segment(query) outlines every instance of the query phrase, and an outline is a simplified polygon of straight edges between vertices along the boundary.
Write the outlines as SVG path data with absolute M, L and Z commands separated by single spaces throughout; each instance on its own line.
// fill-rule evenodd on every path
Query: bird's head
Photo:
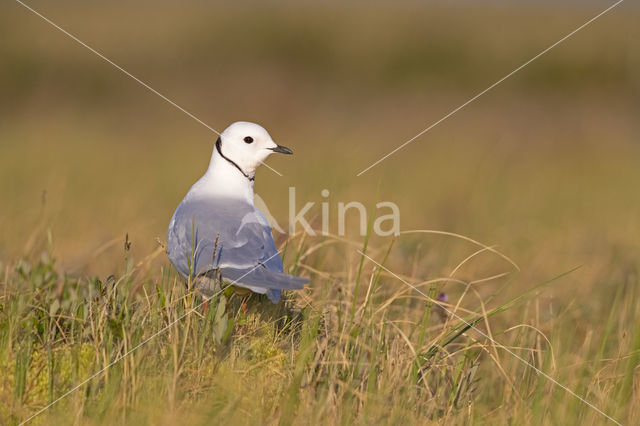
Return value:
M 254 123 L 246 122 L 235 122 L 222 132 L 216 143 L 218 152 L 228 161 L 235 163 L 245 174 L 253 174 L 258 166 L 272 153 L 293 154 L 290 149 L 279 145 L 274 142 L 268 132 L 262 127 Z

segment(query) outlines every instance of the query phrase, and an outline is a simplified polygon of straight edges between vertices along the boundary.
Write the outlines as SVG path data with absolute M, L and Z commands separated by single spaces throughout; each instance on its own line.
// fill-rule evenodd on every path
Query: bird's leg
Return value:
M 242 293 L 235 293 L 240 296 L 241 294 L 242 300 L 240 308 L 245 318 L 248 312 L 248 301 L 252 298 L 254 294 L 250 291 L 246 291 Z

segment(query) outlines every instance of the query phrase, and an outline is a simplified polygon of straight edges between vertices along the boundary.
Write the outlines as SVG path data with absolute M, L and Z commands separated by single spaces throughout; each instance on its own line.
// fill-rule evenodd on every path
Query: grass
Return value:
M 511 300 L 496 302 L 500 292 L 484 298 L 477 295 L 476 284 L 444 277 L 428 279 L 398 274 L 430 296 L 425 299 L 386 271 L 400 268 L 392 247 L 368 247 L 368 253 L 386 266 L 377 268 L 363 256 L 348 269 L 338 285 L 322 286 L 334 272 L 325 269 L 335 262 L 316 248 L 329 242 L 352 251 L 352 244 L 327 240 L 314 242 L 297 237 L 288 242 L 286 257 L 296 261 L 287 267 L 316 278 L 311 289 L 286 295 L 284 302 L 274 306 L 263 297 L 252 296 L 243 310 L 240 297 L 228 292 L 207 302 L 189 291 L 170 268 L 150 268 L 153 258 L 163 254 L 161 249 L 137 264 L 126 250 L 125 273 L 107 278 L 73 278 L 59 271 L 53 258 L 24 259 L 5 267 L 0 323 L 2 385 L 2 423 L 17 425 L 94 373 L 106 369 L 33 420 L 37 424 L 75 421 L 85 424 L 189 422 L 195 424 L 316 423 L 483 423 L 491 421 L 544 424 L 604 423 L 604 418 L 503 350 L 504 346 L 619 420 L 627 423 L 637 415 L 637 384 L 633 379 L 639 364 L 640 326 L 629 327 L 638 313 L 638 299 L 621 295 L 637 292 L 637 282 L 626 282 L 610 299 L 612 308 L 605 324 L 592 324 L 586 337 L 577 345 L 572 306 L 547 321 L 541 320 L 539 294 L 557 279 L 537 286 Z M 494 279 L 510 286 L 517 277 L 498 275 Z M 519 322 L 503 325 L 500 316 L 519 317 Z M 450 302 L 435 301 L 436 294 L 447 293 Z M 497 255 L 482 260 L 508 263 Z M 470 257 L 465 263 L 479 262 L 479 257 Z
M 400 207 L 402 234 L 396 238 L 360 237 L 348 219 L 346 237 L 275 236 L 289 272 L 313 278 L 307 290 L 288 294 L 278 306 L 254 295 L 243 310 L 238 296 L 226 293 L 208 303 L 185 289 L 160 248 L 172 210 L 205 168 L 216 137 L 19 7 L 5 1 L 0 10 L 0 108 L 0 424 L 18 424 L 105 367 L 117 362 L 34 419 L 32 424 L 378 424 L 611 424 L 602 416 L 506 352 L 506 347 L 625 425 L 640 419 L 640 339 L 638 286 L 640 226 L 638 118 L 639 56 L 635 37 L 638 7 L 625 3 L 359 178 L 358 172 L 602 10 L 595 2 L 566 5 L 399 5 L 241 6 L 109 3 L 62 8 L 42 3 L 37 9 L 217 129 L 240 118 L 265 124 L 277 142 L 295 149 L 294 157 L 268 160 L 284 177 L 260 169 L 255 187 L 283 228 L 287 228 L 288 188 L 295 185 L 297 207 L 316 202 L 307 217 L 316 229 L 322 202 L 330 203 L 329 230 L 335 234 L 337 202 L 393 201 Z M 500 343 L 494 343 L 442 309 L 443 305 Z M 428 298 L 401 282 L 417 286 Z

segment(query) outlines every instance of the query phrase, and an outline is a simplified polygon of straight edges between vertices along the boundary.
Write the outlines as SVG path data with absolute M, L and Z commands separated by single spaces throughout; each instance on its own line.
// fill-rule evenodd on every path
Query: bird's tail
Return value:
M 235 285 L 250 287 L 255 287 L 270 290 L 295 290 L 302 289 L 310 280 L 306 278 L 298 277 L 284 273 L 260 267 L 252 269 L 221 268 L 221 275 L 224 282 Z

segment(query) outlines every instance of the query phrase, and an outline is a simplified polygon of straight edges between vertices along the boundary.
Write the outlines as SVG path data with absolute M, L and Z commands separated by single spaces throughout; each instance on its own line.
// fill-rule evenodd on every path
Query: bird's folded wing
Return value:
M 223 267 L 242 269 L 248 269 L 257 264 L 264 264 L 268 269 L 282 271 L 282 262 L 275 246 L 268 223 L 264 217 L 254 206 L 242 201 L 223 199 L 200 199 L 193 201 L 183 201 L 174 214 L 169 228 L 167 238 L 169 259 L 182 275 L 188 277 L 190 270 L 194 277 L 208 270 Z
M 221 275 L 224 281 L 230 284 L 242 286 L 258 287 L 268 289 L 293 290 L 302 289 L 310 280 L 306 278 L 297 277 L 287 274 L 267 269 L 260 266 L 252 269 L 221 268 Z

